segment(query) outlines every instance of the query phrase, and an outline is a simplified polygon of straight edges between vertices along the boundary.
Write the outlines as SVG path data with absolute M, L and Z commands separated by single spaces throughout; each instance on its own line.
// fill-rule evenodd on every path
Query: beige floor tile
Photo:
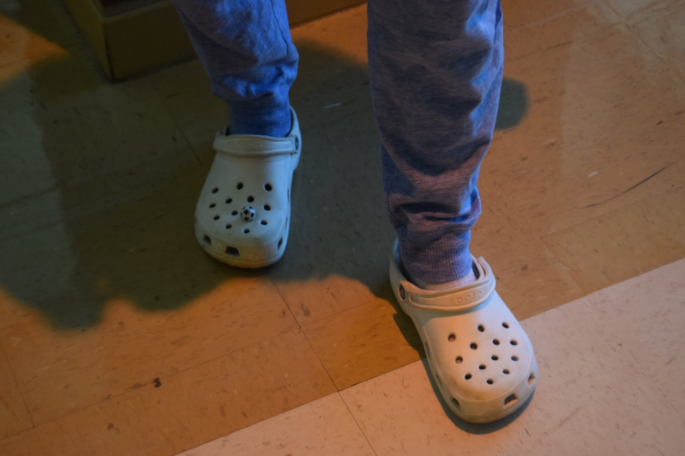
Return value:
M 180 308 L 142 312 L 127 299 L 111 299 L 95 327 L 70 329 L 50 327 L 40 316 L 28 316 L 5 328 L 1 334 L 3 343 L 7 348 L 8 357 L 27 402 L 29 410 L 36 423 L 43 423 L 117 395 L 152 383 L 155 378 L 161 379 L 197 366 L 238 349 L 276 336 L 297 326 L 268 277 L 227 280 Z
M 542 236 L 602 215 L 682 183 L 682 163 L 681 145 L 685 140 L 685 129 L 680 127 L 685 85 L 626 26 L 620 25 L 537 54 L 510 62 L 505 69 L 506 76 L 525 85 L 529 102 L 524 118 L 514 128 L 497 133 L 481 174 L 481 184 L 496 189 L 506 200 L 507 205 L 520 224 Z
M 660 57 L 665 61 L 674 72 L 679 73 L 684 80 L 685 78 L 685 3 L 681 2 L 682 4 L 674 8 L 666 10 L 635 23 L 631 25 L 631 29 Z
M 346 406 L 338 394 L 332 394 L 252 426 L 185 452 L 178 456 L 222 456 L 226 455 L 255 456 L 309 455 L 314 456 L 373 456 L 374 454 Z
M 682 327 L 685 320 L 685 260 L 681 260 L 589 295 L 588 299 L 600 313 L 605 326 L 612 329 L 615 342 L 631 353 L 632 357 L 637 360 L 649 377 L 653 385 L 664 394 L 670 407 L 685 418 L 685 381 L 685 355 L 682 349 L 685 344 L 685 334 Z
M 626 349 L 614 343 L 610 333 L 614 328 L 602 323 L 598 314 L 584 298 L 527 320 L 524 324 L 536 346 L 537 357 L 540 364 L 540 376 L 537 392 L 524 410 L 501 422 L 487 425 L 473 425 L 454 418 L 445 405 L 438 400 L 435 387 L 428 380 L 427 366 L 422 362 L 417 362 L 340 392 L 377 455 L 522 455 L 634 454 L 647 455 L 678 455 L 685 443 L 681 431 L 685 422 L 667 404 L 666 398 L 654 387 L 651 380 Z
M 679 188 L 639 201 L 607 214 L 553 234 L 543 239 L 555 255 L 571 271 L 571 275 L 586 293 L 596 291 L 685 257 L 685 188 Z
M 176 454 L 330 394 L 336 390 L 300 330 L 296 330 L 257 345 L 251 346 L 164 379 L 155 384 L 147 384 L 135 390 L 37 427 L 6 442 L 0 440 L 0 453 L 9 456 L 26 453 L 26 446 L 38 447 L 40 451 L 32 454 L 48 454 L 52 456 L 75 455 L 140 455 L 151 456 Z
M 22 396 L 11 369 L 7 361 L 1 345 L 0 346 L 0 440 L 28 429 L 34 426 L 23 400 Z
M 342 389 L 397 368 L 419 359 L 425 355 L 418 335 L 411 320 L 402 311 L 383 299 L 378 299 L 304 327 L 304 331 L 337 387 Z
M 546 49 L 563 44 L 580 37 L 597 31 L 620 22 L 620 18 L 604 2 L 593 0 L 502 0 L 504 22 L 505 58 L 509 61 Z
M 614 11 L 625 21 L 631 23 L 654 14 L 658 12 L 672 8 L 682 3 L 682 0 L 603 0 L 601 1 Z

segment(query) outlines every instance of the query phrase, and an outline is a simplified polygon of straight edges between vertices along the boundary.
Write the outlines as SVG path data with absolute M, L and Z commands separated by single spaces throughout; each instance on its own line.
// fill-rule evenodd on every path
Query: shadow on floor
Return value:
M 30 69 L 33 121 L 42 132 L 42 149 L 56 183 L 48 192 L 39 192 L 15 203 L 20 206 L 41 205 L 55 217 L 21 220 L 26 228 L 7 236 L 1 233 L 5 259 L 0 270 L 0 285 L 21 302 L 40 311 L 55 328 L 66 331 L 96 326 L 108 301 L 126 299 L 145 311 L 170 310 L 184 305 L 229 279 L 269 275 L 277 283 L 317 279 L 338 275 L 363 284 L 376 296 L 387 298 L 394 304 L 387 282 L 387 251 L 395 236 L 384 213 L 378 140 L 369 93 L 366 65 L 306 42 L 298 48 L 301 55 L 300 76 L 292 91 L 292 103 L 298 110 L 304 138 L 304 154 L 294 181 L 292 227 L 289 249 L 280 264 L 264 270 L 248 271 L 227 267 L 207 257 L 196 243 L 193 233 L 193 208 L 214 154 L 207 142 L 191 151 L 184 143 L 182 132 L 163 123 L 164 110 L 149 106 L 161 103 L 142 78 L 111 85 L 85 54 L 75 51 L 75 58 L 53 61 Z M 512 128 L 524 117 L 527 105 L 524 86 L 520 82 L 505 80 L 497 128 Z M 396 321 L 408 340 L 420 353 L 422 349 L 410 320 L 397 308 Z M 31 18 L 19 18 L 21 22 L 31 28 Z M 4 91 L 21 90 L 19 86 L 9 85 Z

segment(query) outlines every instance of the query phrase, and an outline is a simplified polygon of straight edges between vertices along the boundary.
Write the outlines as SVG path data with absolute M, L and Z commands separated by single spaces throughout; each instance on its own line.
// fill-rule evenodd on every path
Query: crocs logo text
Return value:
M 480 298 L 483 296 L 483 289 L 475 289 L 477 290 L 467 292 L 454 297 L 450 298 L 450 303 L 455 306 L 462 305 Z
M 256 151 L 260 151 L 268 148 L 268 144 L 266 143 L 255 141 L 253 140 L 247 141 L 236 139 L 232 139 L 229 144 L 229 149 L 235 152 Z

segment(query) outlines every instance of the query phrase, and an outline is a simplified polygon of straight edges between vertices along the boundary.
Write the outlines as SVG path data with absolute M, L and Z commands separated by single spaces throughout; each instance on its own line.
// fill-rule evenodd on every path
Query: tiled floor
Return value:
M 685 372 L 685 357 L 682 353 L 683 334 L 680 327 L 685 319 L 685 260 L 681 260 L 528 319 L 524 324 L 535 345 L 540 366 L 540 380 L 535 394 L 523 410 L 502 421 L 488 425 L 473 425 L 454 418 L 440 398 L 436 386 L 429 381 L 428 368 L 424 361 L 418 361 L 186 452 L 181 456 L 268 455 L 296 454 L 301 455 L 486 455 L 680 455 L 685 444 L 685 416 L 682 412 L 685 399 L 682 377 Z
M 173 455 L 304 405 L 292 413 L 331 433 L 317 454 L 385 452 L 383 412 L 392 399 L 371 416 L 349 406 L 368 443 L 346 417 L 341 400 L 364 402 L 364 393 L 403 376 L 414 379 L 416 391 L 429 391 L 419 360 L 423 355 L 415 330 L 393 301 L 387 280 L 387 256 L 393 237 L 382 206 L 377 134 L 370 103 L 366 65 L 365 10 L 362 6 L 293 30 L 301 56 L 300 75 L 290 94 L 303 126 L 304 156 L 295 177 L 292 237 L 280 264 L 262 271 L 239 271 L 210 260 L 195 243 L 192 220 L 195 201 L 212 159 L 212 134 L 227 121 L 224 107 L 209 91 L 207 79 L 196 60 L 116 84 L 106 82 L 60 4 L 49 0 L 0 0 L 0 454 L 54 455 L 111 454 Z M 608 287 L 685 257 L 685 70 L 683 66 L 685 0 L 505 0 L 507 58 L 503 93 L 495 140 L 480 174 L 484 213 L 474 231 L 473 252 L 486 257 L 497 274 L 499 292 L 520 319 L 538 316 L 527 322 L 541 353 L 566 353 L 578 367 L 585 356 L 614 369 L 596 383 L 610 386 L 622 368 L 639 364 L 645 376 L 612 392 L 648 408 L 655 390 L 668 395 L 670 404 L 685 405 L 679 350 L 672 344 L 682 322 L 663 309 L 650 320 L 649 331 L 621 336 L 623 345 L 638 361 L 580 344 L 567 354 L 560 336 L 563 317 L 592 320 L 592 315 L 618 316 L 624 329 L 641 323 L 642 295 L 631 290 L 622 296 Z M 554 394 L 580 394 L 582 384 L 563 383 L 573 376 L 543 381 L 533 404 L 546 404 L 538 417 L 545 427 L 576 408 L 553 408 Z M 568 436 L 568 424 L 591 430 L 580 418 L 612 420 L 606 409 L 616 398 L 590 394 L 595 409 L 581 409 L 560 430 L 535 436 L 542 448 Z M 670 429 L 671 424 L 649 419 L 640 438 L 643 443 Z M 642 418 L 623 400 L 621 432 Z M 232 434 L 227 444 L 248 450 L 254 434 Z M 594 324 L 590 321 L 583 328 L 569 329 L 566 337 L 581 341 Z M 548 359 L 542 368 L 561 373 L 560 360 Z M 302 445 L 292 430 L 287 445 Z M 668 453 L 669 437 L 662 438 L 659 448 Z

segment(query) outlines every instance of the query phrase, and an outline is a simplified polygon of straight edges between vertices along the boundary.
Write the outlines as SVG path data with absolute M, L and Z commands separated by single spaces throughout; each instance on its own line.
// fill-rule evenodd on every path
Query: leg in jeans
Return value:
M 456 281 L 472 272 L 472 262 L 469 250 L 470 231 L 482 210 L 476 185 L 480 164 L 491 142 L 498 106 L 503 63 L 502 18 L 499 0 L 370 0 L 368 7 L 369 31 L 369 59 L 372 95 L 382 142 L 383 178 L 387 209 L 398 236 L 402 261 L 411 279 L 420 286 Z
M 399 247 L 390 266 L 390 278 L 396 298 L 404 311 L 411 317 L 426 348 L 427 362 L 439 391 L 448 407 L 458 416 L 471 422 L 490 422 L 509 415 L 526 403 L 535 389 L 538 370 L 531 340 L 497 293 L 494 274 L 485 259 L 472 260 L 469 250 L 470 230 L 482 211 L 476 185 L 480 165 L 491 142 L 498 105 L 503 63 L 502 18 L 499 0 L 369 0 L 369 57 L 372 95 L 382 142 L 383 176 L 387 208 L 398 235 Z
M 210 78 L 213 92 L 227 102 L 231 119 L 231 133 L 282 137 L 289 133 L 291 122 L 288 97 L 288 92 L 297 72 L 298 54 L 291 40 L 284 0 L 174 0 L 175 5 L 200 59 Z
M 293 173 L 298 164 L 302 145 L 297 115 L 289 106 L 288 93 L 297 72 L 298 54 L 291 40 L 284 0 L 173 0 L 211 83 L 212 91 L 227 103 L 231 119 L 230 130 L 218 132 L 213 145 L 217 152 L 199 197 L 195 212 L 195 233 L 200 246 L 212 257 L 229 265 L 245 268 L 265 267 L 280 260 L 287 246 L 291 208 L 290 195 Z

